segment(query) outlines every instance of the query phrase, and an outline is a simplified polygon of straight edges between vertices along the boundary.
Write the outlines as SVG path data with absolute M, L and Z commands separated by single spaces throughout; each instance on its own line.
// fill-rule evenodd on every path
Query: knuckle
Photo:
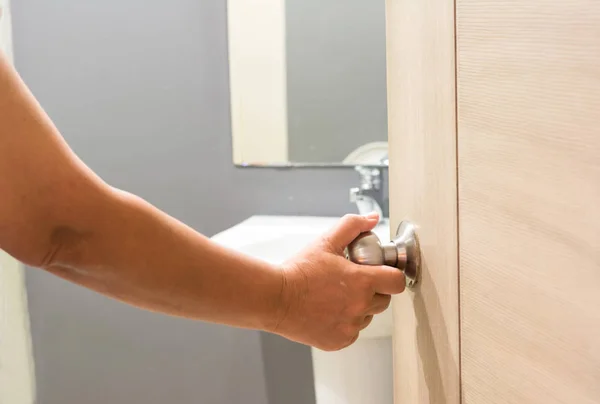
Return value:
M 389 308 L 391 303 L 391 296 L 383 296 L 379 301 L 375 308 L 375 314 L 379 314 L 383 312 Z
M 397 272 L 391 279 L 391 285 L 395 293 L 402 293 L 404 290 L 406 285 L 406 281 L 405 276 L 402 271 L 397 271 Z
M 369 302 L 368 302 L 365 300 L 361 300 L 355 304 L 354 309 L 353 311 L 355 315 L 361 315 L 367 312 L 369 308 Z
M 360 216 L 359 216 L 355 214 L 347 214 L 343 216 L 342 221 L 349 224 L 354 225 L 360 223 Z
M 364 266 L 358 265 L 347 260 L 344 264 L 348 278 L 356 292 L 362 295 L 365 293 L 370 293 L 374 291 L 374 286 L 376 282 L 376 278 L 370 269 Z
M 346 339 L 351 338 L 356 335 L 359 331 L 358 326 L 354 324 L 348 324 L 350 323 L 342 325 L 340 331 L 345 338 Z
M 387 310 L 390 307 L 391 301 L 390 299 L 382 304 L 374 310 L 374 314 L 380 314 Z
M 363 315 L 370 307 L 372 303 L 371 300 L 372 300 L 370 296 L 365 295 L 365 296 L 354 301 L 349 307 L 348 314 L 352 317 Z
M 326 352 L 334 352 L 339 351 L 353 344 L 358 339 L 360 331 L 359 327 L 349 324 L 341 324 L 338 328 L 337 334 L 335 338 L 322 345 L 319 349 L 320 349 Z
M 315 347 L 319 349 L 326 352 L 332 352 L 337 350 L 339 345 L 338 338 L 332 339 L 331 338 Z
M 328 235 L 321 237 L 320 241 L 319 245 L 318 245 L 321 250 L 328 251 L 333 251 L 335 250 L 335 246 L 336 244 L 332 237 Z
M 368 315 L 365 319 L 362 328 L 363 326 L 363 329 L 368 327 L 371 323 L 372 322 L 374 317 L 371 314 L 369 317 Z
M 353 336 L 350 340 L 344 347 L 344 348 L 348 347 L 352 345 L 358 340 L 359 336 L 358 332 L 357 334 Z
M 363 290 L 371 292 L 375 283 L 375 277 L 372 271 L 361 266 L 357 265 L 353 275 L 356 279 L 358 287 Z

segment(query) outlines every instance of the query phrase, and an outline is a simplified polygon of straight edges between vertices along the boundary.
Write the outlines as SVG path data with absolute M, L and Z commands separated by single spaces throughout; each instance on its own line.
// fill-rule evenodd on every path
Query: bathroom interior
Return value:
M 389 239 L 387 180 L 387 144 L 385 2 L 347 1 L 341 14 L 340 3 L 311 0 L 174 0 L 166 3 L 131 0 L 112 2 L 69 0 L 2 0 L 1 45 L 76 153 L 98 174 L 113 185 L 136 194 L 222 244 L 269 261 L 282 261 L 331 227 L 342 214 L 379 212 L 383 219 L 375 231 L 381 240 Z M 1 392 L 14 403 L 63 404 L 84 403 L 331 404 L 392 403 L 392 364 L 391 319 L 389 311 L 377 317 L 352 348 L 329 354 L 268 334 L 182 320 L 141 311 L 77 287 L 37 270 L 23 269 L 3 255 L 2 286 L 11 300 L 2 310 L 13 334 L 4 331 L 1 373 L 14 387 Z

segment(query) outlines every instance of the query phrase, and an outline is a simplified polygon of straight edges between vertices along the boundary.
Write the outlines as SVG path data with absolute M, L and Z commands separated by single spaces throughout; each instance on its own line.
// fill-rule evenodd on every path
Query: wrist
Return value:
M 300 271 L 289 265 L 282 265 L 274 267 L 280 278 L 281 286 L 276 298 L 276 304 L 274 308 L 274 320 L 269 325 L 270 328 L 265 331 L 284 336 L 288 335 L 293 332 L 294 314 L 297 310 L 302 295 L 301 286 L 303 283 L 303 278 Z
M 266 270 L 268 281 L 262 289 L 263 297 L 265 308 L 259 321 L 260 330 L 272 333 L 278 333 L 278 330 L 287 314 L 288 279 L 286 274 L 282 267 L 274 264 L 266 263 Z

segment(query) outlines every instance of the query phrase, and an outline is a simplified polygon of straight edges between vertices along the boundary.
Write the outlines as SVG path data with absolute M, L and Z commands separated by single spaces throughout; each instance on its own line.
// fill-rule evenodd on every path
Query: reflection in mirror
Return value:
M 291 165 L 335 165 L 378 164 L 387 158 L 386 52 L 385 37 L 385 1 L 350 0 L 345 2 L 312 0 L 229 0 L 228 9 L 231 106 L 233 156 L 235 164 L 248 166 Z

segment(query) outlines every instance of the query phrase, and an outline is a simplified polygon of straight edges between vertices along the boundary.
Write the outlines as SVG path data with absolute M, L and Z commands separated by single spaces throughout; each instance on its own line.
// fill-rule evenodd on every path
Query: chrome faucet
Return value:
M 355 203 L 357 206 L 359 214 L 364 215 L 373 212 L 377 212 L 383 219 L 384 213 L 381 205 L 384 201 L 384 196 L 382 182 L 382 174 L 380 168 L 365 166 L 358 166 L 354 168 L 360 174 L 360 183 L 359 187 L 350 188 L 350 202 Z

